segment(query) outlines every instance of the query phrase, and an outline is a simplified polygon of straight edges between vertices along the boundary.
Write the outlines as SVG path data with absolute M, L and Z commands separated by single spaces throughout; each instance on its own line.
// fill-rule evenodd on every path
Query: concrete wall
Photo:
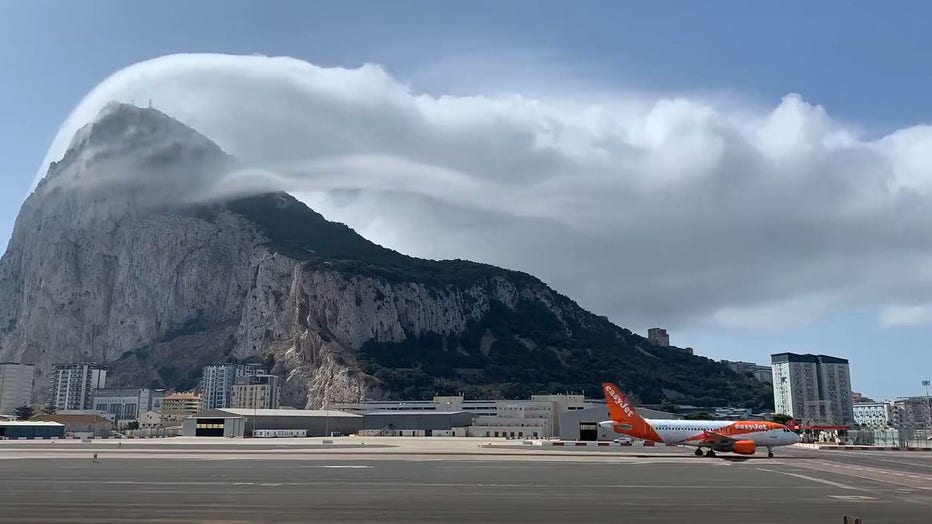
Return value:
M 592 423 L 596 423 L 610 419 L 606 405 L 601 405 L 579 410 L 568 411 L 560 415 L 560 434 L 558 435 L 561 440 L 579 440 L 580 436 L 579 426 L 581 422 Z M 608 441 L 621 435 L 615 434 L 611 428 L 598 427 L 598 440 L 604 440 Z
M 245 433 L 250 436 L 253 429 L 306 429 L 309 436 L 326 436 L 332 433 L 355 434 L 363 428 L 363 417 L 357 416 L 350 417 L 344 416 L 260 416 L 245 416 Z
M 464 412 L 446 412 L 398 413 L 388 412 L 367 413 L 363 414 L 363 429 L 372 430 L 382 430 L 389 427 L 399 430 L 426 430 L 435 431 L 450 430 L 455 427 L 466 427 L 472 423 L 472 414 Z

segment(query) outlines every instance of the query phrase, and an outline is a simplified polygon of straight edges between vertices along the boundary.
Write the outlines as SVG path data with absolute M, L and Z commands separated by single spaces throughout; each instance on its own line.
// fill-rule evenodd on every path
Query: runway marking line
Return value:
M 337 469 L 370 469 L 374 467 L 370 465 L 314 465 L 312 466 L 299 466 L 302 468 L 314 468 Z
M 324 486 L 363 486 L 375 488 L 420 487 L 459 487 L 463 488 L 476 487 L 482 488 L 491 487 L 526 488 L 532 489 L 553 488 L 554 484 L 536 483 L 489 483 L 477 482 L 473 483 L 437 482 L 396 482 L 392 483 L 357 481 L 325 480 L 301 482 L 283 482 L 274 484 L 250 482 L 208 481 L 142 481 L 120 480 L 67 480 L 55 482 L 58 485 L 81 484 L 88 485 L 173 486 L 272 486 L 299 487 Z M 574 486 L 583 489 L 678 489 L 701 490 L 742 489 L 763 489 L 786 490 L 786 486 L 758 485 L 743 484 L 739 485 L 695 485 L 691 484 L 675 485 L 658 483 L 654 484 L 582 484 Z M 21 491 L 31 491 L 25 488 Z
M 835 469 L 835 473 L 842 475 L 847 475 L 866 480 L 916 489 L 924 489 L 918 486 L 910 485 L 906 479 L 910 477 L 923 481 L 927 481 L 932 482 L 932 477 L 918 475 L 914 476 L 910 474 L 899 472 L 868 466 L 855 466 L 838 464 L 831 461 L 816 460 L 806 463 L 799 463 L 794 465 L 813 469 L 817 466 L 824 468 L 817 471 L 831 472 L 831 469 Z
M 790 476 L 802 479 L 843 489 L 862 491 L 864 490 L 850 485 L 800 474 L 762 468 L 756 468 L 757 470 Z
M 859 495 L 830 495 L 827 497 L 848 501 L 862 501 L 866 502 L 870 501 L 874 501 L 878 500 L 874 497 Z

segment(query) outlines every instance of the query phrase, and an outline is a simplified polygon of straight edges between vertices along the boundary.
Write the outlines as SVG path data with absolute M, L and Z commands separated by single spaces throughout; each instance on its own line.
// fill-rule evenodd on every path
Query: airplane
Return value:
M 703 456 L 703 448 L 709 449 L 704 454 L 708 457 L 715 457 L 717 452 L 730 452 L 742 455 L 754 455 L 758 447 L 767 447 L 769 457 L 774 457 L 773 448 L 795 444 L 800 440 L 797 434 L 782 424 L 764 421 L 669 420 L 653 419 L 644 419 L 632 406 L 618 387 L 610 383 L 604 383 L 602 386 L 611 419 L 598 424 L 603 427 L 611 427 L 614 431 L 637 439 L 672 445 L 696 446 L 695 456 Z

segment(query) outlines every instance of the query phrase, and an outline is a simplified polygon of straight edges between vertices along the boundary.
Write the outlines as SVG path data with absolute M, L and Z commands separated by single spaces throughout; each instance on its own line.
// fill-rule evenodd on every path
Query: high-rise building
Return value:
M 55 366 L 50 379 L 48 399 L 59 410 L 88 410 L 92 409 L 93 394 L 94 390 L 104 388 L 106 383 L 107 368 L 103 365 L 91 363 L 75 363 Z
M 34 372 L 34 366 L 10 362 L 0 363 L 0 415 L 12 415 L 16 408 L 31 402 Z
M 661 328 L 650 328 L 648 331 L 648 340 L 655 345 L 662 347 L 670 347 L 670 341 L 669 336 L 666 330 Z
M 244 376 L 236 378 L 233 387 L 233 407 L 249 409 L 279 409 L 279 381 L 277 376 L 265 374 L 264 375 Z
M 854 416 L 850 380 L 849 364 L 846 359 L 823 355 L 780 353 L 772 355 L 772 371 L 775 406 L 775 412 L 792 416 L 798 422 L 805 425 L 828 425 L 849 426 L 855 423 Z
M 900 429 L 932 429 L 932 400 L 928 397 L 906 397 L 894 400 L 892 404 L 894 426 Z
M 136 420 L 140 414 L 148 411 L 161 412 L 164 393 L 164 390 L 153 390 L 142 388 L 102 388 L 94 391 L 93 409 L 114 415 L 115 422 L 126 420 Z
M 200 385 L 201 396 L 201 408 L 205 410 L 229 408 L 233 406 L 233 386 L 237 378 L 267 374 L 265 369 L 259 364 L 224 364 L 205 366 L 202 372 L 202 377 Z
M 892 427 L 893 423 L 893 412 L 891 404 L 884 402 L 855 402 L 853 405 L 853 415 L 856 423 L 860 425 L 872 428 L 885 428 Z

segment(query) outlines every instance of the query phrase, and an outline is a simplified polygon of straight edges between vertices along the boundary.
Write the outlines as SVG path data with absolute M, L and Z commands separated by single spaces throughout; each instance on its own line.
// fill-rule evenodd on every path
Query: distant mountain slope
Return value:
M 654 347 L 638 336 L 588 312 L 530 275 L 467 261 L 432 261 L 409 257 L 369 242 L 345 225 L 330 222 L 286 193 L 274 193 L 210 204 L 186 203 L 186 196 L 235 162 L 206 138 L 158 111 L 122 105 L 109 108 L 96 123 L 80 131 L 63 161 L 56 164 L 23 206 L 10 244 L 0 263 L 0 358 L 38 364 L 37 393 L 41 398 L 53 363 L 93 359 L 111 364 L 116 382 L 175 388 L 195 386 L 202 365 L 228 360 L 264 360 L 285 378 L 284 402 L 312 406 L 364 397 L 420 398 L 461 392 L 469 396 L 522 397 L 532 393 L 578 391 L 597 397 L 600 382 L 614 380 L 643 402 L 672 401 L 701 404 L 739 404 L 759 408 L 771 404 L 771 389 L 710 360 L 673 349 Z

